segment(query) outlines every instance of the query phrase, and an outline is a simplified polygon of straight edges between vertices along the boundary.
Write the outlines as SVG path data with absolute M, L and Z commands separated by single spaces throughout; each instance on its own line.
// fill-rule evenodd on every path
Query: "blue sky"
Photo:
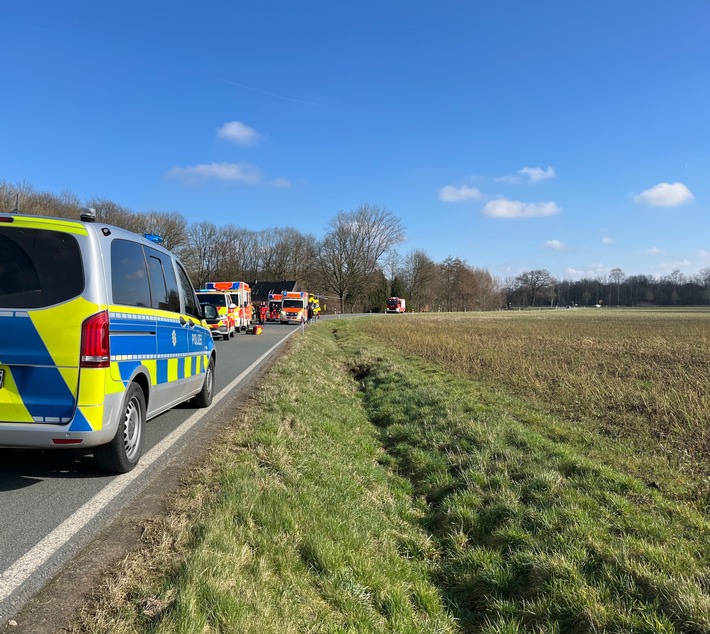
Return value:
M 273 0 L 71 0 L 1 0 L 0 72 L 5 90 L 0 111 L 0 180 L 56 193 L 69 190 L 85 201 L 100 196 L 137 211 L 179 211 L 191 222 L 209 221 L 252 228 L 290 227 L 321 237 L 334 214 L 366 204 L 384 206 L 402 219 L 408 237 L 400 252 L 422 249 L 437 262 L 454 255 L 501 278 L 544 267 L 560 279 L 603 276 L 616 266 L 628 274 L 666 275 L 676 268 L 689 275 L 710 264 L 710 4 L 705 0 L 669 2 L 630 0 L 565 1 Z

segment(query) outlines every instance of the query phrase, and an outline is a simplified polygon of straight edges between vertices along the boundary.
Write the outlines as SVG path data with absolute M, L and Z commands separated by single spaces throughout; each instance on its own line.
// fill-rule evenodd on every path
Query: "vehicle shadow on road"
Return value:
M 91 452 L 77 450 L 55 451 L 36 450 L 0 449 L 0 492 L 24 489 L 45 479 L 60 478 L 64 479 L 79 478 L 110 478 L 115 476 L 99 470 L 95 463 Z

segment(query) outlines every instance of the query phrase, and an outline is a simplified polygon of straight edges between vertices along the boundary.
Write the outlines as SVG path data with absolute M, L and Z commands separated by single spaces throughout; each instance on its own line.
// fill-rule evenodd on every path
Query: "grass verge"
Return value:
M 612 440 L 525 407 L 526 402 L 488 391 L 479 384 L 415 357 L 407 357 L 372 337 L 366 319 L 319 323 L 293 344 L 293 353 L 279 363 L 215 454 L 214 462 L 201 471 L 176 501 L 174 514 L 146 528 L 146 549 L 125 561 L 122 571 L 109 578 L 74 629 L 78 632 L 512 632 L 710 632 L 710 525 L 701 513 L 628 474 L 624 449 Z
M 457 629 L 436 585 L 429 579 L 426 559 L 403 556 L 401 544 L 420 544 L 418 551 L 426 552 L 430 540 L 417 521 L 407 481 L 396 477 L 380 465 L 384 452 L 362 406 L 362 397 L 343 363 L 334 339 L 325 328 L 314 328 L 293 343 L 293 352 L 265 379 L 258 394 L 236 421 L 234 430 L 216 449 L 213 462 L 200 472 L 177 501 L 174 514 L 146 530 L 147 548 L 125 562 L 123 571 L 106 582 L 74 631 L 81 632 L 161 632 L 193 634 L 200 632 L 453 632 Z

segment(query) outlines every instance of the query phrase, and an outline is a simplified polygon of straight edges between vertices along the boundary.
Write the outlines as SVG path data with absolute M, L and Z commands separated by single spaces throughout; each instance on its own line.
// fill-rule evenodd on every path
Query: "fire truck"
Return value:
M 405 313 L 406 309 L 406 304 L 405 299 L 396 297 L 389 297 L 386 303 L 386 313 Z
M 306 323 L 308 316 L 308 298 L 309 296 L 307 292 L 294 292 L 282 291 L 282 305 L 280 313 L 280 322 L 283 324 L 297 324 Z
M 249 285 L 241 281 L 232 281 L 230 282 L 207 282 L 204 287 L 207 290 L 216 290 L 230 293 L 238 308 L 238 317 L 236 325 L 237 332 L 247 332 L 251 324 L 253 310 L 251 300 L 251 290 Z

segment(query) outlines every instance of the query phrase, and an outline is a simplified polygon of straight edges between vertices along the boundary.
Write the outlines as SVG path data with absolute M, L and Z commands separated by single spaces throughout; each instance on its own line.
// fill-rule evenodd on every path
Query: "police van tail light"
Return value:
M 82 325 L 81 352 L 81 367 L 90 368 L 105 368 L 109 367 L 110 360 L 109 341 L 109 320 L 108 311 L 102 311 L 86 319 Z

